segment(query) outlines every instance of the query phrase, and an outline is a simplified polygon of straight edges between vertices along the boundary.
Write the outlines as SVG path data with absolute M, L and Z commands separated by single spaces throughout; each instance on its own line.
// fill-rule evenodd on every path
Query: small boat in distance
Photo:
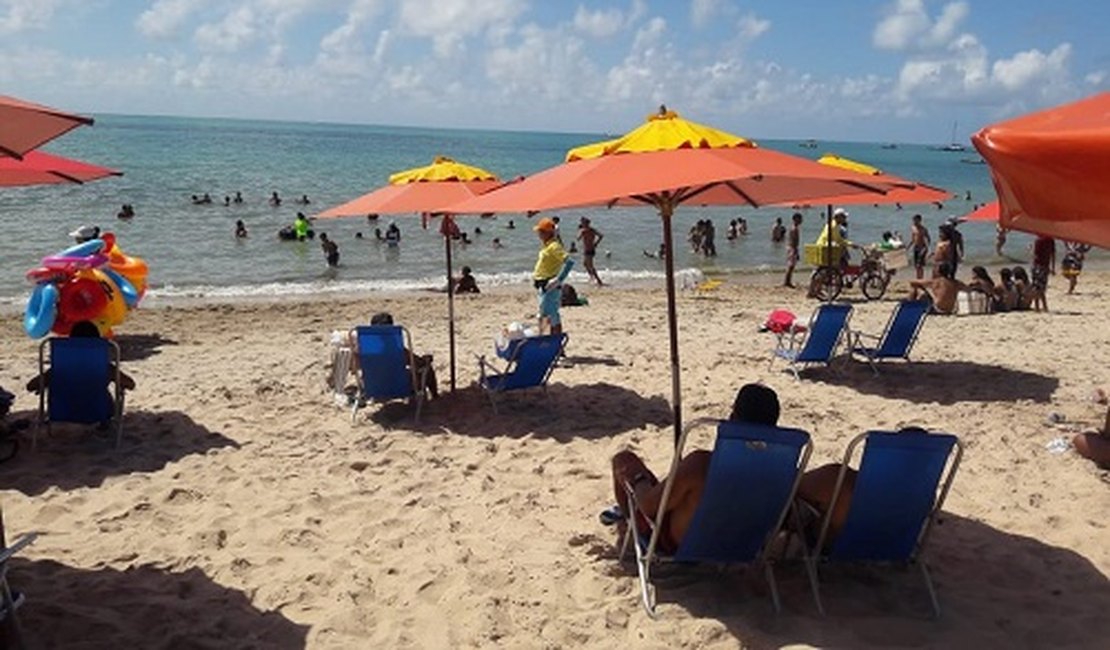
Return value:
M 986 164 L 986 162 L 983 158 L 979 157 L 980 158 L 961 158 L 960 162 L 968 164 Z
M 809 139 L 802 142 L 797 146 L 809 149 L 813 149 L 817 148 L 818 144 L 816 140 L 812 139 Z
M 955 152 L 963 152 L 967 150 L 967 146 L 956 141 L 956 133 L 958 122 L 954 121 L 949 144 L 935 147 L 931 147 L 929 148 L 936 151 Z
M 881 145 L 881 149 L 897 149 L 897 144 L 893 143 L 885 143 Z

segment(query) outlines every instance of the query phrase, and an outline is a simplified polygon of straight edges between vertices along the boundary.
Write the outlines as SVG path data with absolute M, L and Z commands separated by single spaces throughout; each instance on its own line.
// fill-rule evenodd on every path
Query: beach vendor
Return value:
M 561 282 L 569 270 L 569 257 L 557 237 L 557 226 L 551 218 L 541 218 L 534 228 L 541 243 L 533 273 L 534 285 L 538 294 L 539 312 L 541 331 L 546 320 L 550 334 L 560 334 L 562 331 L 559 311 L 561 299 Z
M 298 212 L 293 225 L 296 238 L 299 241 L 307 240 L 309 228 L 309 222 L 306 216 L 302 212 Z
M 846 265 L 849 261 L 848 248 L 856 246 L 846 237 L 848 211 L 838 207 L 833 213 L 833 221 L 830 232 L 830 224 L 826 224 L 822 229 L 815 243 L 817 247 L 827 247 L 831 241 L 832 246 L 838 248 L 841 252 L 841 265 Z

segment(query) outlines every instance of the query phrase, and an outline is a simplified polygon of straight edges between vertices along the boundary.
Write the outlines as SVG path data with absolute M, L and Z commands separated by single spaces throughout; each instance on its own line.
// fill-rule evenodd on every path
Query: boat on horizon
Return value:
M 881 145 L 881 149 L 897 149 L 897 144 L 895 143 L 885 143 Z
M 956 133 L 958 122 L 954 121 L 953 123 L 950 140 L 949 144 L 934 147 L 930 147 L 931 150 L 949 152 L 963 152 L 967 150 L 967 146 L 956 141 Z
M 818 142 L 813 139 L 808 139 L 798 144 L 799 147 L 810 149 L 814 149 L 818 147 Z

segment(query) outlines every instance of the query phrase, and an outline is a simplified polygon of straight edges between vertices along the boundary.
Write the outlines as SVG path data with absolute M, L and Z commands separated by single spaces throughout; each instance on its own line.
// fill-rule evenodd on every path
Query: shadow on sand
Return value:
M 92 426 L 56 424 L 51 435 L 44 429 L 40 432 L 37 450 L 31 451 L 30 429 L 26 430 L 21 450 L 16 458 L 4 464 L 0 477 L 0 489 L 17 490 L 29 496 L 37 495 L 54 486 L 63 490 L 99 486 L 107 477 L 159 470 L 169 463 L 191 454 L 203 454 L 212 449 L 238 446 L 236 442 L 198 424 L 187 415 L 177 411 L 163 412 L 125 411 L 123 418 L 124 434 L 122 445 L 118 450 L 114 448 L 112 433 L 96 432 Z
M 671 422 L 671 410 L 669 402 L 661 396 L 645 397 L 627 388 L 605 383 L 567 385 L 553 382 L 545 392 L 539 388 L 506 392 L 496 397 L 498 413 L 494 413 L 488 396 L 475 386 L 463 388 L 426 404 L 417 430 L 436 431 L 447 429 L 454 433 L 471 436 L 548 437 L 561 441 L 602 438 L 647 425 L 665 426 Z M 371 419 L 384 427 L 412 428 L 413 408 L 401 401 L 378 406 L 372 405 L 367 408 Z M 572 412 L 586 417 L 567 418 L 560 415 Z
M 83 569 L 48 560 L 32 561 L 17 557 L 10 562 L 9 579 L 14 588 L 27 594 L 27 603 L 18 611 L 26 647 L 37 648 L 256 648 L 297 649 L 305 647 L 308 627 L 291 622 L 280 613 L 258 611 L 243 592 L 219 585 L 197 567 L 179 573 L 149 565 L 120 570 L 109 568 Z
M 1099 647 L 1110 634 L 1110 583 L 1092 562 L 1071 550 L 1052 546 L 1033 538 L 1008 533 L 964 517 L 946 514 L 933 532 L 926 554 L 942 608 L 941 618 L 935 621 L 925 588 L 916 568 L 832 566 L 821 569 L 821 591 L 828 616 L 817 614 L 803 565 L 789 561 L 776 569 L 784 610 L 776 616 L 759 571 L 716 573 L 697 566 L 691 572 L 678 565 L 656 580 L 660 618 L 689 617 L 716 619 L 747 648 L 777 648 L 799 644 L 834 648 L 871 647 L 987 648 L 992 647 Z M 684 640 L 689 645 L 699 645 L 697 638 Z M 634 568 L 626 579 L 635 581 Z
M 1057 378 L 1005 367 L 961 361 L 911 362 L 892 361 L 879 364 L 879 375 L 874 375 L 867 363 L 848 360 L 842 357 L 835 361 L 832 368 L 809 368 L 801 372 L 802 379 L 815 379 L 854 390 L 860 393 L 920 403 L 936 403 L 948 405 L 963 402 L 987 402 L 1029 400 L 1041 403 L 1048 403 L 1060 383 Z
M 120 334 L 115 339 L 120 348 L 121 360 L 125 362 L 142 360 L 160 353 L 161 346 L 177 345 L 176 341 L 162 337 L 160 334 Z

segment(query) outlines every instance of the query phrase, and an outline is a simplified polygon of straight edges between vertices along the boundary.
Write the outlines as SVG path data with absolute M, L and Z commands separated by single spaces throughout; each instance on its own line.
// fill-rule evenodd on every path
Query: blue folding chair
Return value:
M 881 336 L 870 335 L 860 332 L 852 332 L 850 348 L 853 355 L 860 355 L 869 363 L 874 373 L 879 374 L 876 362 L 886 359 L 903 359 L 907 361 L 929 310 L 929 302 L 902 300 L 897 304 Z M 864 337 L 877 343 L 872 347 L 863 345 Z
M 508 391 L 539 387 L 546 389 L 549 378 L 568 339 L 567 333 L 523 338 L 512 341 L 505 367 L 498 372 L 488 372 L 499 369 L 487 362 L 485 357 L 479 357 L 480 386 L 489 396 L 494 412 L 498 412 L 494 395 Z
M 796 379 L 800 379 L 799 368 L 814 363 L 829 365 L 833 358 L 841 338 L 845 335 L 852 310 L 851 305 L 827 303 L 819 306 L 810 321 L 808 328 L 791 329 L 787 345 L 783 345 L 781 339 L 773 352 L 769 366 L 772 367 L 776 357 L 787 360 Z
M 909 429 L 898 432 L 868 432 L 856 437 L 848 446 L 827 512 L 824 516 L 814 552 L 807 555 L 806 562 L 816 606 L 823 615 L 824 610 L 819 591 L 818 564 L 829 562 L 918 564 L 936 616 L 940 616 L 940 605 L 926 564 L 921 557 L 930 529 L 942 507 L 963 454 L 963 445 L 955 435 L 940 433 L 930 433 L 920 429 Z M 833 540 L 829 540 L 831 519 L 855 451 L 862 444 L 864 448 L 844 524 Z
M 39 374 L 44 384 L 39 392 L 38 424 L 33 431 L 32 448 L 36 447 L 39 429 L 45 423 L 49 434 L 53 422 L 96 424 L 115 422 L 116 434 L 116 448 L 120 446 L 123 428 L 122 415 L 124 404 L 124 391 L 121 385 L 120 350 L 114 341 L 98 338 L 49 338 L 39 346 Z M 48 365 L 46 355 L 47 346 L 50 350 Z M 114 386 L 114 392 L 109 391 L 109 382 Z
M 24 648 L 21 629 L 17 617 L 17 611 L 24 603 L 26 599 L 23 593 L 12 589 L 8 581 L 8 562 L 17 553 L 34 542 L 37 537 L 37 533 L 28 533 L 21 536 L 9 546 L 7 540 L 2 514 L 0 514 L 0 626 L 3 630 L 9 647 Z
M 360 393 L 352 408 L 352 424 L 356 421 L 358 410 L 363 403 L 383 402 L 398 399 L 405 399 L 415 403 L 415 422 L 419 422 L 424 399 L 427 376 L 427 369 L 417 370 L 411 360 L 411 335 L 404 327 L 396 325 L 373 325 L 355 327 L 358 347 L 359 371 L 358 382 Z
M 630 539 L 635 550 L 643 606 L 650 617 L 655 617 L 656 597 L 650 574 L 653 562 L 662 560 L 687 563 L 707 562 L 718 564 L 762 564 L 775 611 L 780 611 L 779 594 L 768 551 L 786 516 L 812 448 L 809 434 L 802 430 L 739 422 L 704 419 L 693 422 L 685 428 L 679 441 L 655 516 L 649 518 L 650 536 L 638 533 L 635 525 L 629 525 L 622 543 L 621 558 L 626 555 Z M 717 436 L 701 498 L 689 527 L 674 555 L 662 557 L 658 544 L 673 482 L 689 432 L 702 424 L 716 424 Z M 631 512 L 643 514 L 636 500 L 632 484 L 625 484 Z

